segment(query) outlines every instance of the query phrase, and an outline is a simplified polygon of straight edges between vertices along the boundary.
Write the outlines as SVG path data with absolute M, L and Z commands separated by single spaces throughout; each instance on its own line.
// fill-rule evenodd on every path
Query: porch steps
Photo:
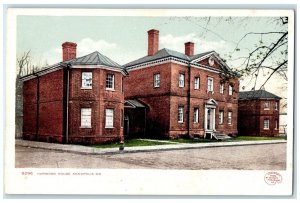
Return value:
M 213 135 L 217 140 L 221 140 L 230 139 L 233 138 L 223 133 L 218 132 L 214 132 Z

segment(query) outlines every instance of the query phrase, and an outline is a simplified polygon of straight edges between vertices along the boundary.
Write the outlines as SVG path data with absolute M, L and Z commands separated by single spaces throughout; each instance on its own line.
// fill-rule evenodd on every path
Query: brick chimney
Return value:
M 159 45 L 159 31 L 154 29 L 152 29 L 148 31 L 148 56 L 152 56 L 153 55 L 158 51 Z
M 185 55 L 189 56 L 190 57 L 194 55 L 194 43 L 192 42 L 186 42 L 185 45 Z
M 76 58 L 76 50 L 77 44 L 72 42 L 65 42 L 62 44 L 63 60 L 64 61 L 70 60 Z

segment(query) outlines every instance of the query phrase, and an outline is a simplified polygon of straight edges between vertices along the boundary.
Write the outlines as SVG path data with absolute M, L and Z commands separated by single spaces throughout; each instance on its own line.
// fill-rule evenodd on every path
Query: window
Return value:
M 278 120 L 275 120 L 275 130 L 279 129 L 278 128 Z
M 179 74 L 179 87 L 184 87 L 184 74 Z
M 199 123 L 199 108 L 194 108 L 193 121 L 195 123 Z
M 208 78 L 207 91 L 213 91 L 213 78 L 209 77 Z
M 195 77 L 194 82 L 194 89 L 199 89 L 200 87 L 200 77 Z
M 275 110 L 278 110 L 278 102 L 275 102 Z
M 269 109 L 269 101 L 265 101 L 264 103 L 264 107 L 265 111 L 267 109 Z
M 230 110 L 228 113 L 228 124 L 231 125 L 232 123 L 232 112 Z
M 264 129 L 269 129 L 269 119 L 264 119 Z
M 82 88 L 85 89 L 92 89 L 92 72 L 82 72 Z
M 233 86 L 231 85 L 229 85 L 229 95 L 233 95 Z
M 112 109 L 106 109 L 106 113 L 105 118 L 106 118 L 105 123 L 105 128 L 113 128 L 114 112 L 114 110 Z
M 221 83 L 220 86 L 220 93 L 223 94 L 224 92 L 224 83 Z
M 183 123 L 183 109 L 185 108 L 181 107 L 178 107 L 178 123 Z
M 160 74 L 155 74 L 154 77 L 154 87 L 160 87 Z
M 219 111 L 219 124 L 223 124 L 224 116 L 224 111 Z
M 91 128 L 91 108 L 81 108 L 81 127 L 84 128 Z
M 110 90 L 114 90 L 114 75 L 112 74 L 107 74 L 106 81 L 106 89 Z

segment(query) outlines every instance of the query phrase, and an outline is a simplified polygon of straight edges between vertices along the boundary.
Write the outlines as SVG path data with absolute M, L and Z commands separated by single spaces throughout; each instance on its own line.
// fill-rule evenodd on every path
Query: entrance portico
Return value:
M 206 135 L 210 136 L 211 139 L 212 137 L 214 132 L 216 131 L 215 126 L 215 114 L 216 108 L 218 104 L 217 103 L 214 99 L 209 99 L 205 104 L 205 113 L 204 126 L 205 130 L 204 137 L 208 136 Z

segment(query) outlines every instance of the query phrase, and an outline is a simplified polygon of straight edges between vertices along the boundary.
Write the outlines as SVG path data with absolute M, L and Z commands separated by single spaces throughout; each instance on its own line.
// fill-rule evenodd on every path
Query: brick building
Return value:
M 23 77 L 23 93 L 24 97 L 23 102 L 24 110 L 23 139 L 51 142 L 66 143 L 99 143 L 107 141 L 118 140 L 123 139 L 123 119 L 124 103 L 123 78 L 127 73 L 120 65 L 98 52 L 94 52 L 85 56 L 76 58 L 76 43 L 66 42 L 62 44 L 63 54 L 63 61 L 38 72 Z
M 239 93 L 238 107 L 238 131 L 239 135 L 260 136 L 275 136 L 279 134 L 279 116 L 280 100 L 281 98 L 271 93 L 264 90 L 258 90 L 254 91 L 247 91 Z
M 125 99 L 138 102 L 145 108 L 145 129 L 140 128 L 140 134 L 145 131 L 145 136 L 150 137 L 169 137 L 173 138 L 183 136 L 198 136 L 202 137 L 208 135 L 212 136 L 217 133 L 222 134 L 233 135 L 237 135 L 237 115 L 239 83 L 237 75 L 231 70 L 215 51 L 212 51 L 198 54 L 194 54 L 194 43 L 190 42 L 185 43 L 184 47 L 185 53 L 182 53 L 164 48 L 159 50 L 159 30 L 148 30 L 148 55 L 124 65 L 130 75 L 124 79 Z M 125 117 L 130 120 L 129 130 L 137 122 L 141 123 L 144 117 L 135 115 L 132 111 L 125 108 Z

